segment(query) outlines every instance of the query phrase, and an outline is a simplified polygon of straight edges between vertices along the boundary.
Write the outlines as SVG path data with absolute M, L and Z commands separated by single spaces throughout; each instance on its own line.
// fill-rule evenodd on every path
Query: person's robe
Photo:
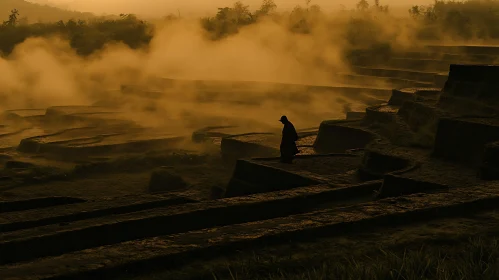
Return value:
M 298 135 L 292 123 L 288 122 L 284 124 L 284 125 L 282 133 L 282 138 L 280 147 L 281 155 L 286 156 L 293 156 L 299 153 L 299 151 L 296 145 L 295 141 L 299 140 L 298 139 Z

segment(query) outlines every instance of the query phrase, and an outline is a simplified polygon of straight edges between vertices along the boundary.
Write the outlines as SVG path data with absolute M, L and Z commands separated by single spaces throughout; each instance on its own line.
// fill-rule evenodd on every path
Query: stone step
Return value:
M 69 205 L 61 205 L 63 202 L 70 203 L 62 200 L 43 206 L 46 209 L 39 209 L 17 213 L 3 213 L 0 217 L 0 232 L 6 232 L 55 224 L 61 224 L 100 217 L 141 211 L 155 208 L 159 208 L 181 204 L 195 202 L 195 200 L 180 196 L 174 195 L 157 196 L 147 195 L 143 195 L 137 196 L 132 196 L 94 201 Z M 8 208 L 0 202 L 0 208 L 3 212 L 14 207 Z M 41 202 L 36 201 L 39 206 Z M 35 207 L 27 208 L 25 209 L 31 209 Z M 30 202 L 31 200 L 24 202 Z
M 499 106 L 499 99 L 497 92 L 499 89 L 499 83 L 496 81 L 499 74 L 499 65 L 462 65 L 454 64 L 450 66 L 449 77 L 442 91 L 447 95 L 464 98 L 496 106 Z
M 394 77 L 425 82 L 433 83 L 435 80 L 435 75 L 440 74 L 437 72 L 431 72 L 419 71 L 403 69 L 387 68 L 381 67 L 372 67 L 352 66 L 352 71 L 358 74 L 365 75 L 381 77 Z
M 443 72 L 448 71 L 450 65 L 457 61 L 451 61 L 432 59 L 421 59 L 403 58 L 398 58 L 394 57 L 378 62 L 371 62 L 368 60 L 361 65 L 368 67 L 378 67 L 410 70 L 417 71 L 439 72 Z M 466 61 L 460 61 L 463 63 Z
M 330 154 L 328 155 L 310 155 L 296 156 L 292 164 L 281 163 L 279 158 L 268 158 L 245 160 L 238 160 L 226 191 L 226 197 L 232 197 L 283 190 L 317 184 L 326 183 L 338 185 L 342 184 L 344 185 L 360 183 L 361 181 L 358 177 L 356 172 L 361 163 L 361 156 L 354 154 Z
M 380 187 L 380 181 L 340 188 L 325 185 L 300 188 L 291 190 L 240 197 L 207 201 L 137 212 L 76 221 L 65 225 L 50 225 L 0 234 L 0 264 L 4 264 L 30 260 L 42 257 L 53 256 L 75 251 L 139 239 L 232 224 L 242 223 L 285 216 L 309 211 L 321 203 L 330 201 L 357 198 L 367 191 L 372 192 Z M 341 195 L 345 192 L 349 195 Z
M 197 130 L 193 132 L 192 137 L 193 142 L 203 142 L 208 141 L 214 138 L 221 140 L 221 138 L 245 133 L 245 128 L 236 126 L 210 126 L 212 127 L 207 127 Z
M 394 56 L 398 58 L 424 59 L 431 59 L 449 61 L 472 61 L 476 63 L 489 63 L 495 60 L 497 56 L 485 54 L 462 54 L 456 53 L 434 52 L 429 51 L 423 52 L 413 52 L 409 51 L 405 52 L 396 53 Z
M 38 127 L 29 127 L 29 128 L 13 131 L 14 132 L 3 134 L 5 135 L 0 135 L 0 151 L 15 150 L 18 146 L 20 142 L 24 139 L 38 136 L 46 133 L 44 130 Z
M 443 110 L 448 111 L 451 115 L 455 116 L 468 117 L 473 117 L 494 118 L 499 116 L 499 107 L 495 106 L 492 104 L 481 102 L 478 100 L 471 99 L 465 96 L 457 96 L 443 92 L 440 96 L 438 100 L 437 107 Z
M 317 152 L 322 154 L 335 153 L 344 153 L 346 150 L 363 148 L 368 144 L 376 139 L 381 138 L 377 135 L 359 127 L 350 126 L 350 124 L 356 124 L 361 122 L 357 120 L 343 120 L 341 121 L 334 120 L 330 121 L 323 121 L 320 125 L 318 134 L 314 144 L 314 148 Z
M 434 86 L 434 82 L 425 82 L 414 80 L 403 79 L 394 77 L 381 77 L 365 75 L 349 74 L 339 74 L 337 77 L 343 81 L 356 84 L 369 85 L 387 85 L 398 88 L 401 87 L 430 87 Z
M 482 164 L 486 144 L 499 141 L 499 120 L 487 118 L 441 118 L 438 123 L 433 152 L 435 156 L 458 162 L 470 164 L 474 166 L 478 166 Z
M 440 117 L 444 116 L 445 112 L 441 110 L 435 105 L 429 104 L 423 102 L 411 101 L 405 101 L 398 111 L 398 114 L 405 122 L 411 129 L 415 133 L 425 130 L 432 133 L 432 134 L 436 133 L 436 126 Z
M 94 154 L 101 154 L 116 151 L 126 152 L 147 150 L 156 147 L 172 147 L 184 140 L 184 136 L 168 134 L 162 131 L 149 130 L 125 125 L 109 126 L 105 125 L 94 127 L 82 127 L 64 130 L 54 133 L 22 139 L 18 147 L 18 150 L 25 153 L 36 153 L 51 154 L 56 156 L 67 157 L 88 156 Z
M 2 213 L 2 216 L 0 216 L 0 220 L 5 220 L 5 216 L 6 217 L 10 215 L 5 213 L 9 212 L 24 211 L 32 209 L 46 208 L 56 206 L 70 204 L 81 203 L 86 201 L 78 198 L 68 197 L 56 197 L 45 197 L 35 198 L 24 200 L 0 201 L 0 213 Z M 17 216 L 19 215 L 23 216 L 24 214 L 15 213 L 11 215 Z M 11 219 L 7 218 L 8 222 Z M 0 229 L 2 228 L 0 224 Z M 4 231 L 0 230 L 0 232 Z
M 232 162 L 238 159 L 261 157 L 275 157 L 280 156 L 280 149 L 281 135 L 274 133 L 248 133 L 237 135 L 233 135 L 222 137 L 221 142 L 221 152 L 223 157 L 228 161 Z M 312 146 L 315 140 L 317 133 L 317 129 L 314 129 L 308 130 L 298 130 L 299 140 L 295 142 L 297 146 L 303 146 L 305 147 Z M 311 151 L 307 151 L 309 154 Z
M 86 279 L 90 278 L 109 279 L 118 275 L 124 271 L 132 271 L 137 274 L 146 273 L 156 269 L 173 269 L 181 263 L 185 264 L 197 260 L 208 259 L 238 251 L 292 242 L 298 242 L 368 230 L 377 227 L 388 227 L 463 215 L 469 213 L 470 209 L 475 213 L 497 208 L 499 204 L 499 184 L 491 184 L 487 186 L 478 186 L 462 189 L 452 189 L 447 192 L 411 195 L 403 198 L 390 198 L 368 203 L 336 209 L 330 209 L 285 217 L 195 231 L 179 234 L 162 236 L 75 252 L 55 257 L 50 257 L 31 262 L 0 267 L 0 274 L 3 279 Z
M 437 88 L 404 88 L 402 89 L 396 89 L 392 90 L 392 95 L 388 103 L 389 105 L 402 106 L 405 101 L 411 101 L 424 100 L 429 99 L 437 101 L 441 93 L 441 89 Z
M 479 169 L 479 177 L 484 180 L 499 180 L 499 167 L 496 165 L 482 164 Z
M 377 196 L 379 198 L 396 197 L 419 193 L 426 193 L 447 191 L 449 190 L 449 186 L 432 182 L 428 182 L 414 179 L 403 176 L 400 176 L 388 174 L 383 177 L 383 183 L 381 188 Z
M 387 58 L 380 61 L 373 61 L 370 56 L 357 58 L 355 65 L 367 67 L 373 67 L 386 68 L 401 69 L 430 72 L 448 72 L 451 64 L 462 64 L 469 65 L 486 63 L 484 64 L 493 64 L 496 59 L 489 56 L 475 60 L 462 55 L 458 57 L 445 59 L 425 58 L 396 57 Z
M 346 120 L 360 120 L 364 118 L 366 114 L 366 112 L 357 112 L 351 111 L 353 112 L 347 112 L 346 115 Z
M 244 133 L 246 134 L 235 135 L 221 138 L 221 152 L 224 159 L 228 161 L 232 161 L 243 158 L 260 157 L 270 157 L 279 156 L 280 135 L 271 133 Z
M 497 142 L 493 142 L 486 145 L 485 147 L 483 159 L 483 163 L 493 166 L 499 167 L 499 141 Z M 496 175 L 499 176 L 499 173 Z
M 387 104 L 382 104 L 384 105 L 373 106 L 366 108 L 366 117 L 363 119 L 367 122 L 374 123 L 374 122 L 385 123 L 390 123 L 394 121 L 395 116 L 397 113 L 400 107 Z
M 110 114 L 115 113 L 122 113 L 119 109 L 114 107 L 100 106 L 54 106 L 52 107 L 48 107 L 45 112 L 45 116 L 50 117 L 60 117 L 78 114 L 102 114 L 106 113 Z
M 446 81 L 447 83 L 448 75 L 446 74 L 437 74 L 434 76 L 434 80 L 433 83 L 435 87 L 440 89 L 444 88 Z
M 430 45 L 426 47 L 429 51 L 442 53 L 459 54 L 470 55 L 470 54 L 495 56 L 499 55 L 499 46 L 489 46 L 467 45 L 442 46 L 436 45 Z
M 39 118 L 45 115 L 45 109 L 16 109 L 14 110 L 6 110 L 4 113 L 4 118 L 15 121 L 24 121 L 29 120 L 35 118 Z
M 357 49 L 351 51 L 351 56 L 366 56 L 370 55 L 376 57 L 384 57 L 388 56 L 395 57 L 404 57 L 416 59 L 439 59 L 448 60 L 453 59 L 462 60 L 466 59 L 475 60 L 485 63 L 492 61 L 497 57 L 498 51 L 498 46 L 472 46 L 460 45 L 451 46 L 429 45 L 422 48 L 424 49 L 419 48 L 416 50 L 384 50 L 374 49 Z
M 370 149 L 366 149 L 363 155 L 362 163 L 359 167 L 359 174 L 362 179 L 367 180 L 372 180 L 383 179 L 387 174 L 391 175 L 402 174 L 414 169 L 417 167 L 417 163 L 411 159 L 406 157 L 392 154 Z

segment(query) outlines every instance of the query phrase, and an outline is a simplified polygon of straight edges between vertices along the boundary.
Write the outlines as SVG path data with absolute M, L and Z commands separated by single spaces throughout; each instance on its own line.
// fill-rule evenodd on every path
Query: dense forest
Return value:
M 230 7 L 219 8 L 213 16 L 200 19 L 199 23 L 205 31 L 208 39 L 221 40 L 237 33 L 245 27 L 264 21 L 273 21 L 287 28 L 289 32 L 307 35 L 325 27 L 340 30 L 341 38 L 348 46 L 369 48 L 386 46 L 402 33 L 411 33 L 407 35 L 408 39 L 426 41 L 453 40 L 462 42 L 474 40 L 490 40 L 499 39 L 499 2 L 494 0 L 440 1 L 436 0 L 431 6 L 414 6 L 407 12 L 407 16 L 402 18 L 391 14 L 390 7 L 377 0 L 372 1 L 360 0 L 354 10 L 345 10 L 331 14 L 323 12 L 320 6 L 313 4 L 312 0 L 305 0 L 302 6 L 298 6 L 289 12 L 280 12 L 273 0 L 263 0 L 261 5 L 255 12 L 240 2 L 236 2 Z M 15 0 L 2 0 L 1 9 L 11 5 L 10 14 L 4 19 L 0 29 L 0 52 L 4 55 L 10 54 L 15 46 L 29 37 L 60 35 L 68 39 L 72 47 L 81 55 L 88 55 L 100 49 L 108 42 L 122 42 L 133 48 L 139 48 L 148 44 L 153 37 L 155 24 L 140 19 L 133 15 L 123 14 L 115 18 L 102 18 L 92 17 L 87 14 L 67 12 L 56 8 L 32 4 L 24 5 L 25 1 Z M 57 21 L 36 21 L 29 18 L 34 6 L 51 15 L 52 18 L 60 16 Z M 164 17 L 165 23 L 181 19 L 177 15 L 171 14 Z

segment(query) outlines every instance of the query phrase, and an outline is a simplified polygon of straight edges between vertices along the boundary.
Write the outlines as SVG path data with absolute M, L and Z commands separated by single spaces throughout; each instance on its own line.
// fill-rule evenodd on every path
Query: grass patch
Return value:
M 295 267 L 280 268 L 276 266 L 273 272 L 269 270 L 263 274 L 248 268 L 239 269 L 232 269 L 229 273 L 232 279 L 362 279 L 499 279 L 499 244 L 497 240 L 473 239 L 459 248 L 438 249 L 429 247 L 422 247 L 418 250 L 407 250 L 400 252 L 380 250 L 377 256 L 349 257 L 342 259 L 328 259 L 314 267 L 303 267 L 297 263 Z M 227 279 L 227 277 L 220 278 L 213 274 L 215 279 Z
M 158 272 L 140 276 L 126 277 L 128 279 L 207 279 L 219 280 L 224 279 L 236 280 L 256 279 L 254 280 L 343 279 L 467 279 L 499 279 L 499 243 L 498 239 L 486 237 L 473 237 L 465 240 L 444 240 L 423 244 L 412 244 L 405 248 L 398 247 L 389 249 L 375 248 L 369 252 L 356 252 L 354 248 L 340 247 L 338 251 L 323 251 L 319 252 L 312 250 L 304 251 L 303 243 L 297 251 L 274 251 L 278 248 L 268 248 L 262 253 L 243 253 L 221 260 L 193 263 L 178 270 Z

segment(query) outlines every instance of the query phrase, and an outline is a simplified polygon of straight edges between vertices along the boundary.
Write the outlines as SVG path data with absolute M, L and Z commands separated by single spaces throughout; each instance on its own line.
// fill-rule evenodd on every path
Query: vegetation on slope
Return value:
M 324 13 L 319 6 L 311 3 L 312 0 L 305 0 L 305 6 L 298 6 L 290 12 L 277 12 L 277 7 L 273 0 L 263 0 L 260 8 L 250 12 L 249 7 L 237 1 L 232 7 L 219 8 L 214 16 L 201 19 L 200 23 L 211 40 L 221 40 L 237 33 L 244 27 L 266 20 L 273 21 L 286 27 L 291 32 L 305 35 L 321 30 L 330 30 L 339 34 L 331 37 L 338 43 L 347 48 L 388 48 L 391 43 L 404 40 L 407 45 L 413 45 L 415 40 L 446 40 L 499 39 L 499 1 L 487 0 L 469 0 L 461 2 L 436 1 L 433 5 L 412 7 L 409 12 L 410 17 L 398 18 L 390 14 L 390 8 L 376 0 L 372 3 L 365 0 L 360 0 L 354 10 L 331 14 Z M 153 24 L 138 19 L 133 15 L 123 15 L 116 19 L 108 19 L 96 18 L 83 20 L 85 14 L 68 12 L 55 8 L 33 4 L 20 0 L 5 0 L 0 3 L 0 11 L 11 8 L 11 14 L 5 17 L 4 24 L 0 28 L 0 51 L 7 56 L 12 51 L 15 45 L 21 43 L 28 37 L 61 35 L 69 40 L 73 48 L 81 55 L 88 55 L 101 48 L 108 42 L 122 42 L 133 48 L 139 48 L 149 43 L 153 33 Z M 50 15 L 51 19 L 58 19 L 48 23 L 29 23 L 26 19 L 36 18 L 45 13 Z M 171 15 L 164 18 L 169 21 L 179 19 Z
M 147 23 L 138 19 L 132 15 L 121 15 L 120 19 L 96 20 L 87 21 L 71 19 L 67 21 L 60 21 L 53 23 L 21 24 L 18 20 L 20 12 L 14 9 L 8 19 L 0 27 L 0 52 L 7 55 L 11 53 L 15 46 L 30 37 L 47 37 L 55 35 L 61 36 L 69 41 L 72 48 L 80 55 L 88 55 L 102 48 L 106 43 L 113 42 L 121 42 L 126 44 L 132 48 L 138 48 L 148 44 L 152 37 L 151 28 Z

